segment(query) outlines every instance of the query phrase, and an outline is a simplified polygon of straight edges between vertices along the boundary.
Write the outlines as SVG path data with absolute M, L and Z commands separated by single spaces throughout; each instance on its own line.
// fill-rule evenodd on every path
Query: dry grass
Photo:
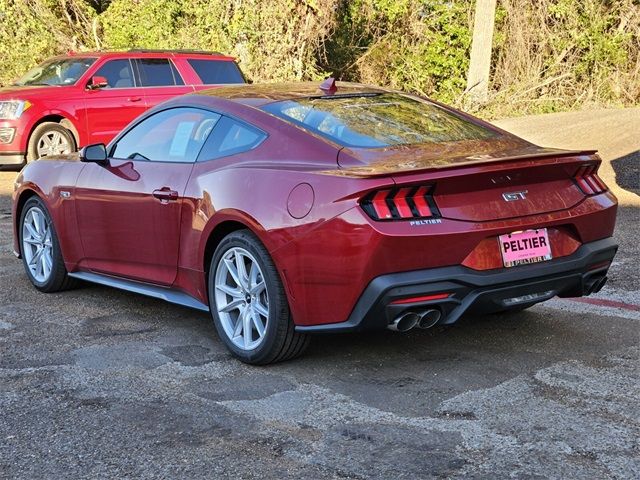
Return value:
M 633 0 L 604 1 L 600 0 L 584 0 L 577 2 L 566 0 L 500 0 L 502 17 L 498 25 L 492 80 L 492 94 L 490 103 L 483 107 L 474 106 L 494 116 L 592 108 L 607 106 L 628 106 L 640 103 L 640 2 Z

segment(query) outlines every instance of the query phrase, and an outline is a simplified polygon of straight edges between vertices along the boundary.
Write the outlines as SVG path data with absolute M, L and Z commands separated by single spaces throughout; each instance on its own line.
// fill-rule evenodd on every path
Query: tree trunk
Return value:
M 478 102 L 486 102 L 488 97 L 489 76 L 490 72 L 492 43 L 494 28 L 496 5 L 497 0 L 477 0 L 474 24 L 474 29 L 467 85 L 467 91 L 472 98 Z

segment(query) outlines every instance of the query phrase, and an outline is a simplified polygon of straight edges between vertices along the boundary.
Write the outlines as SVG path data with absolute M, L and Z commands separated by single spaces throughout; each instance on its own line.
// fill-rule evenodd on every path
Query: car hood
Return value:
M 24 86 L 6 86 L 0 88 L 0 100 L 17 99 L 38 97 L 44 95 L 51 96 L 52 91 L 56 91 L 56 95 L 61 94 L 73 86 Z
M 478 140 L 433 144 L 409 145 L 381 149 L 345 148 L 340 151 L 338 158 L 339 171 L 346 175 L 370 177 L 383 175 L 413 173 L 418 171 L 439 169 L 508 160 L 593 153 L 594 151 L 582 152 L 540 147 L 514 136 L 505 135 L 486 140 Z

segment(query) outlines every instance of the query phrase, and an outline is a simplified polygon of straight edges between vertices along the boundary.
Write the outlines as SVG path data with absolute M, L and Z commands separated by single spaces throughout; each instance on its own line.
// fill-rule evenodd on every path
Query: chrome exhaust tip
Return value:
M 597 282 L 593 289 L 591 293 L 598 293 L 605 285 L 607 283 L 608 277 L 604 276 Z
M 422 313 L 419 317 L 417 326 L 422 329 L 427 329 L 432 327 L 436 325 L 440 320 L 442 315 L 439 309 L 429 309 Z
M 395 318 L 393 322 L 388 325 L 387 328 L 393 331 L 404 332 L 408 331 L 412 329 L 419 323 L 420 317 L 417 313 L 413 312 L 407 312 L 402 314 Z
M 590 295 L 596 293 L 597 293 L 603 288 L 606 283 L 608 278 L 605 276 L 599 278 L 595 280 L 587 287 L 586 291 L 586 295 Z

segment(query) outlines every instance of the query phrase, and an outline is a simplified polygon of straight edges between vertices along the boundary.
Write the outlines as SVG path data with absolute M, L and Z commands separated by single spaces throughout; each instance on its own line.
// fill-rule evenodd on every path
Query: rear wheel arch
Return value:
M 256 233 L 246 224 L 236 220 L 225 220 L 216 225 L 209 234 L 205 246 L 203 258 L 203 269 L 205 273 L 205 278 L 208 278 L 208 274 L 212 258 L 216 249 L 219 244 L 226 236 L 235 231 L 246 229 Z
M 29 133 L 30 138 L 35 129 L 41 124 L 45 122 L 52 122 L 59 123 L 67 129 L 72 133 L 77 147 L 80 142 L 79 133 L 75 125 L 72 120 L 68 118 L 63 115 L 57 114 L 51 114 L 53 115 L 48 115 L 41 118 L 32 126 Z
M 79 134 L 73 122 L 67 118 L 63 117 L 59 122 L 60 124 L 72 133 L 75 141 L 76 147 L 77 149 L 80 145 L 80 141 Z

